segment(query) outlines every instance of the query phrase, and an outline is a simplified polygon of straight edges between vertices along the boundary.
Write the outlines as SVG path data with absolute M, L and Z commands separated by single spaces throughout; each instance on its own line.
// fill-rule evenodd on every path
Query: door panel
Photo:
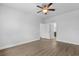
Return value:
M 47 24 L 40 24 L 40 37 L 50 39 L 49 32 L 49 25 Z

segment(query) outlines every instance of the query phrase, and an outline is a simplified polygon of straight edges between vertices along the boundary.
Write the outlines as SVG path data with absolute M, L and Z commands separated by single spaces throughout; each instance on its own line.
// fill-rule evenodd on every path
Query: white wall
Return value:
M 40 19 L 35 16 L 35 15 L 22 12 L 18 10 L 11 8 L 3 6 L 0 6 L 0 49 L 6 48 L 9 47 L 20 44 L 30 42 L 30 41 L 39 40 L 40 36 Z
M 44 22 L 49 23 L 56 22 L 57 24 L 57 40 L 59 41 L 66 42 L 70 43 L 77 44 L 79 45 L 79 10 L 77 10 L 72 12 L 61 14 L 63 15 L 56 16 L 49 19 Z

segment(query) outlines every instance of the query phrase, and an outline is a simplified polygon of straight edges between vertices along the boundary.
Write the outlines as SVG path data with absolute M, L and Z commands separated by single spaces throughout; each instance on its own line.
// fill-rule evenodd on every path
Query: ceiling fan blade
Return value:
M 38 13 L 42 12 L 42 10 L 41 10 L 36 13 Z
M 49 7 L 54 3 L 49 3 L 48 6 Z
M 55 9 L 47 9 L 50 11 L 55 11 Z
M 42 9 L 42 7 L 38 5 L 37 6 L 37 7 Z

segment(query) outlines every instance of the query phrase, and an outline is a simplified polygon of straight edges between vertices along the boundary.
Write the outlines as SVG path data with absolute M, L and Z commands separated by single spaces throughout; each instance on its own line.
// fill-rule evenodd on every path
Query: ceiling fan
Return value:
M 41 8 L 41 10 L 36 13 L 44 12 L 42 13 L 47 14 L 49 10 L 50 11 L 55 11 L 55 9 L 51 9 L 50 6 L 54 3 L 50 3 L 48 4 L 42 4 L 42 6 L 37 5 L 38 8 Z

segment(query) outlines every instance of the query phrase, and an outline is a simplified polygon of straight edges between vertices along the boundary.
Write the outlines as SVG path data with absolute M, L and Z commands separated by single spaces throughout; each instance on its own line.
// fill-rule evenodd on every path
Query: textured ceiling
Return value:
M 27 13 L 28 14 L 33 14 L 43 19 L 45 19 L 59 15 L 63 14 L 64 13 L 70 12 L 76 10 L 78 10 L 79 8 L 79 3 L 54 3 L 52 7 L 56 9 L 56 11 L 51 12 L 51 11 L 46 15 L 45 15 L 42 13 L 37 14 L 37 11 L 41 10 L 35 6 L 37 5 L 41 5 L 41 3 L 4 3 L 1 5 L 4 5 L 10 7 L 15 8 L 22 11 Z

